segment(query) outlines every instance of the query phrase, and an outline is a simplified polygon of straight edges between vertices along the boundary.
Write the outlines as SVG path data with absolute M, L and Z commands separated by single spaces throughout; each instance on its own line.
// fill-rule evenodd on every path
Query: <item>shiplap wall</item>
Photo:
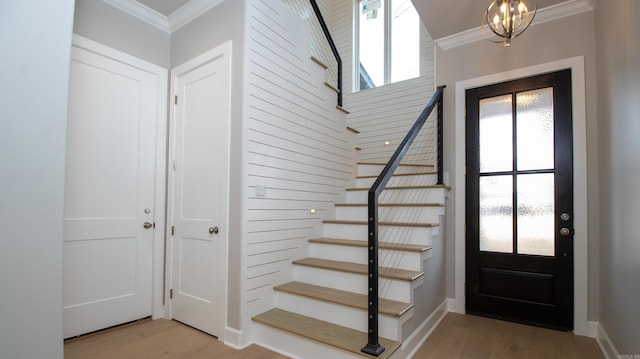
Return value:
M 358 92 L 354 92 L 354 82 L 353 75 L 355 66 L 353 52 L 353 22 L 355 7 L 354 0 L 332 0 L 330 27 L 343 61 L 344 107 L 352 113 L 348 117 L 348 125 L 360 131 L 357 144 L 362 150 L 360 154 L 360 161 L 387 162 L 435 91 L 435 81 L 434 44 L 426 29 L 422 25 L 422 38 L 421 77 Z M 416 140 L 425 151 L 415 152 L 404 162 L 433 162 L 434 149 L 434 122 L 432 118 L 422 134 L 424 138 Z M 385 141 L 390 141 L 389 147 L 384 145 Z
M 307 24 L 310 31 L 311 39 L 311 54 L 328 67 L 325 73 L 325 81 L 333 86 L 337 89 L 337 76 L 338 70 L 337 61 L 331 49 L 328 41 L 323 31 L 319 21 L 313 9 L 309 0 L 283 0 L 283 2 L 294 10 Z M 329 0 L 316 0 L 316 1 L 326 23 L 330 21 L 329 17 L 331 13 Z
M 324 70 L 310 59 L 310 34 L 308 23 L 280 0 L 249 0 L 247 8 L 246 89 L 245 103 L 246 141 L 247 218 L 246 223 L 244 264 L 245 277 L 244 298 L 247 317 L 272 307 L 272 286 L 291 279 L 291 260 L 307 256 L 307 240 L 322 233 L 322 219 L 332 215 L 333 205 L 355 173 L 355 136 L 346 130 L 346 115 L 337 110 L 335 92 L 324 85 Z M 263 198 L 258 195 L 262 188 L 265 194 Z M 316 210 L 315 214 L 310 213 L 311 208 Z

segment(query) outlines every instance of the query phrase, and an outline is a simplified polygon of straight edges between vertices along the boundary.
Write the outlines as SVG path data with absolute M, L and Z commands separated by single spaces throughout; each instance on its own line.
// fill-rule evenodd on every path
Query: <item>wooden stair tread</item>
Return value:
M 431 249 L 431 246 L 423 245 L 406 244 L 398 243 L 393 243 L 379 242 L 379 249 L 395 250 L 409 252 L 416 252 L 420 253 L 425 252 Z M 344 239 L 332 238 L 316 238 L 308 240 L 311 243 L 327 244 L 348 246 L 357 247 L 361 247 L 365 248 L 369 245 L 367 241 L 357 240 Z
M 332 90 L 337 93 L 340 93 L 340 90 L 338 88 L 331 84 L 327 82 L 324 82 L 324 85 Z
M 328 66 L 325 64 L 318 58 L 314 56 L 311 56 L 311 60 L 320 66 L 324 69 L 328 69 Z
M 251 318 L 255 321 L 296 335 L 297 335 L 329 345 L 360 355 L 367 358 L 375 358 L 360 351 L 364 347 L 368 340 L 367 333 L 348 328 L 334 324 L 280 309 L 275 308 Z M 384 359 L 388 358 L 400 347 L 400 343 L 395 341 L 380 337 L 379 342 L 386 350 L 376 358 Z
M 341 106 L 337 105 L 336 108 L 337 109 L 345 113 L 346 114 L 350 114 L 350 111 L 347 110 Z
M 432 164 L 416 164 L 404 163 L 400 163 L 399 166 L 406 167 L 429 167 L 433 168 L 436 167 Z M 388 163 L 381 162 L 358 162 L 359 165 L 367 165 L 386 166 L 387 164 Z
M 368 299 L 367 295 L 340 290 L 301 282 L 294 281 L 274 287 L 274 290 L 316 299 L 328 302 L 347 306 L 364 310 L 368 310 Z M 383 298 L 379 298 L 379 313 L 396 317 L 400 317 L 413 307 L 413 304 Z
M 399 222 L 391 222 L 379 221 L 377 225 L 384 226 L 409 227 L 430 228 L 440 226 L 436 223 L 421 223 Z M 332 224 L 337 224 L 358 225 L 366 225 L 369 223 L 366 221 L 344 220 L 335 220 L 331 219 L 329 220 L 323 220 L 323 223 Z
M 415 186 L 388 186 L 383 189 L 386 190 L 398 190 L 419 189 L 434 189 L 441 188 L 449 190 L 450 188 L 449 186 L 443 185 L 419 185 Z M 353 188 L 347 188 L 346 191 L 367 191 L 371 188 L 367 187 L 357 187 Z
M 443 207 L 446 205 L 439 203 L 379 203 L 378 206 L 381 207 Z M 366 207 L 369 205 L 366 203 L 336 203 L 335 206 L 338 207 Z
M 434 171 L 429 171 L 427 172 L 422 172 L 402 173 L 395 173 L 391 176 L 393 177 L 412 176 L 427 175 L 436 175 L 439 173 Z M 366 175 L 364 176 L 357 176 L 356 179 L 379 178 L 379 175 Z
M 364 264 L 340 261 L 329 260 L 311 257 L 293 261 L 294 264 L 326 269 L 353 273 L 358 274 L 368 275 L 368 266 Z M 412 281 L 422 276 L 423 272 L 395 268 L 379 267 L 379 277 L 408 281 Z

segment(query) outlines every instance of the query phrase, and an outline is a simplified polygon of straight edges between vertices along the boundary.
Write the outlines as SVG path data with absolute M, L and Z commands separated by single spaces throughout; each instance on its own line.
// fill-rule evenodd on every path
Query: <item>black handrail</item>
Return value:
M 328 42 L 334 56 L 337 62 L 337 87 L 338 91 L 337 96 L 337 100 L 338 106 L 342 107 L 342 61 L 340 57 L 339 53 L 331 35 L 327 25 L 321 12 L 316 1 L 314 0 L 310 0 L 310 2 L 318 19 L 324 34 Z
M 443 173 L 442 168 L 442 147 L 443 91 L 446 86 L 439 86 L 425 108 L 386 165 L 368 192 L 368 231 L 369 235 L 368 242 L 368 313 L 369 317 L 368 326 L 368 342 L 361 352 L 376 356 L 380 355 L 385 349 L 379 342 L 378 329 L 378 198 L 381 193 L 427 120 L 435 107 L 438 106 L 438 152 L 437 156 L 438 178 L 438 184 L 442 184 Z

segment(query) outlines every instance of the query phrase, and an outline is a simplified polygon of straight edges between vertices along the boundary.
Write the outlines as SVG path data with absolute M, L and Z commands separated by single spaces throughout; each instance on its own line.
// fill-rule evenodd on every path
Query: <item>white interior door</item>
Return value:
M 144 228 L 145 223 L 152 227 L 154 220 L 154 186 L 156 123 L 158 114 L 158 77 L 138 68 L 106 56 L 75 47 L 72 51 L 66 170 L 64 255 L 64 334 L 65 338 L 105 328 L 152 315 L 152 272 L 153 228 Z
M 230 42 L 173 70 L 172 75 L 173 92 L 177 97 L 173 110 L 173 178 L 172 221 L 173 228 L 172 249 L 172 297 L 171 306 L 173 318 L 215 336 L 222 337 L 225 324 L 228 191 L 229 161 L 230 84 Z

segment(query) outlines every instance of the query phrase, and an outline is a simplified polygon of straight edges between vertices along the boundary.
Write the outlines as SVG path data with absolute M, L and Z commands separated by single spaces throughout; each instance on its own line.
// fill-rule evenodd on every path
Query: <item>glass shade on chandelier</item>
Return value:
M 498 43 L 502 43 L 506 47 L 510 45 L 512 39 L 517 37 L 523 33 L 530 25 L 537 11 L 537 4 L 534 0 L 533 10 L 531 10 L 524 0 L 494 0 L 488 7 L 482 19 L 482 28 L 483 34 L 487 37 L 487 28 L 499 38 L 493 38 L 489 33 L 489 40 Z

